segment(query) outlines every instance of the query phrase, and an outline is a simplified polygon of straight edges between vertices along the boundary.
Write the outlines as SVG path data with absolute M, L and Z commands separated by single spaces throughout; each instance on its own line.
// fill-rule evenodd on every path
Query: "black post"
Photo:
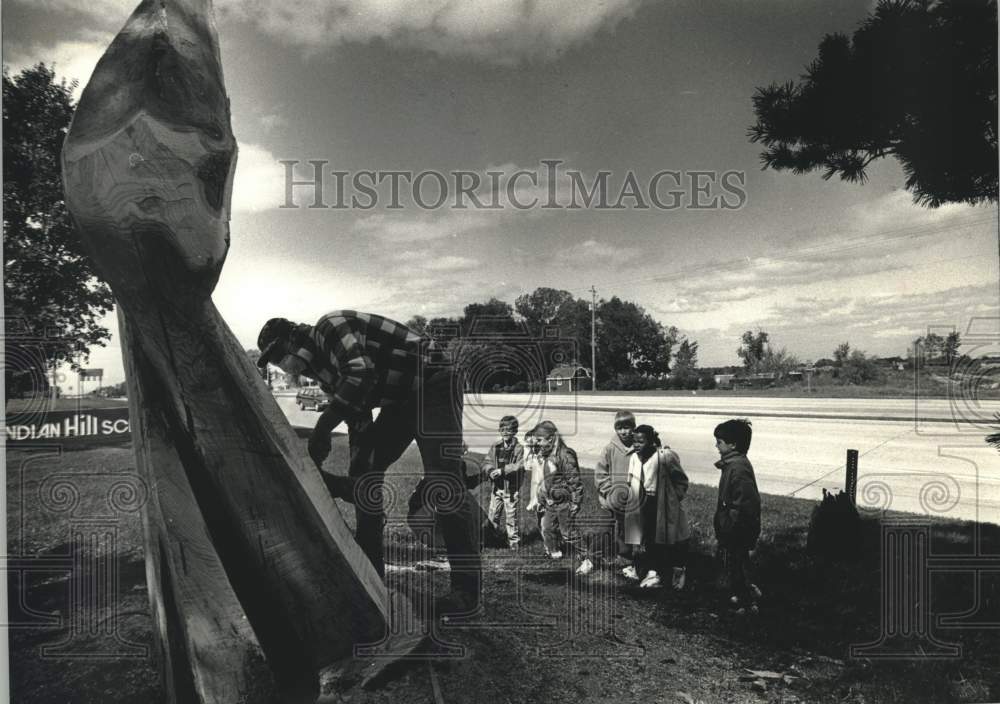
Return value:
M 846 472 L 846 481 L 845 490 L 849 497 L 852 505 L 856 505 L 858 470 L 858 464 L 859 454 L 857 450 L 853 449 L 847 449 Z

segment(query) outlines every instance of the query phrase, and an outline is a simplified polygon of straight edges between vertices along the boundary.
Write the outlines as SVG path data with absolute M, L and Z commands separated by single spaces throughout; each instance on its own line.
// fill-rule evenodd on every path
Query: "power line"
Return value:
M 591 341 L 592 363 L 592 374 L 591 393 L 596 392 L 597 385 L 596 364 L 596 307 L 597 303 L 596 294 L 596 288 L 591 285 L 592 300 Z

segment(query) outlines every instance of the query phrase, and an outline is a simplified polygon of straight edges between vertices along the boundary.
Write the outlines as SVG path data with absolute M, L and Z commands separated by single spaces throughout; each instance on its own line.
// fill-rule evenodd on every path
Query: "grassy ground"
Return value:
M 735 617 L 724 609 L 710 526 L 715 494 L 713 487 L 694 485 L 686 502 L 696 537 L 685 593 L 640 590 L 625 583 L 615 568 L 604 566 L 584 580 L 571 578 L 574 561 L 544 559 L 533 517 L 525 517 L 526 543 L 517 556 L 497 546 L 485 547 L 484 615 L 474 620 L 480 626 L 446 628 L 438 635 L 466 651 L 465 657 L 406 666 L 378 692 L 347 686 L 336 670 L 326 673 L 326 686 L 335 700 L 358 702 L 435 702 L 435 685 L 444 701 L 578 701 L 582 700 L 744 702 L 980 702 L 1000 699 L 1000 630 L 935 629 L 940 638 L 963 645 L 962 657 L 945 660 L 884 661 L 848 658 L 848 645 L 871 641 L 879 634 L 879 522 L 872 517 L 864 522 L 864 559 L 853 565 L 825 565 L 807 557 L 804 542 L 813 502 L 765 495 L 764 534 L 756 554 L 757 580 L 766 594 L 759 617 Z M 103 448 L 47 457 L 9 451 L 7 469 L 9 553 L 35 569 L 9 573 L 11 620 L 24 626 L 10 629 L 12 700 L 50 703 L 160 701 L 155 663 L 135 648 L 151 645 L 138 512 L 117 510 L 109 500 L 114 484 L 135 474 L 130 450 Z M 415 596 L 447 591 L 447 566 L 415 542 L 405 526 L 405 500 L 420 473 L 419 457 L 412 447 L 388 475 L 398 500 L 390 506 L 387 535 L 388 581 Z M 79 570 L 38 569 L 37 556 L 55 560 L 95 555 L 95 569 L 116 569 L 117 630 L 107 622 L 61 646 L 69 658 L 39 651 L 68 640 L 67 622 L 106 619 L 111 612 L 95 599 L 80 598 Z M 934 614 L 963 612 L 974 605 L 971 573 L 936 574 L 930 586 Z M 933 553 L 968 553 L 973 548 L 973 524 L 937 521 L 932 530 Z M 74 548 L 74 532 L 95 522 L 113 526 L 116 543 Z M 1000 621 L 997 574 L 982 581 L 982 618 Z M 745 668 L 782 672 L 799 678 L 760 688 L 739 679 Z M 1000 554 L 1000 528 L 982 525 L 981 546 L 986 553 Z M 343 472 L 347 448 L 340 437 L 326 468 Z M 485 503 L 487 487 L 476 482 L 473 463 L 468 464 L 475 496 Z M 593 514 L 596 507 L 589 478 L 582 520 Z M 59 613 L 63 623 L 39 628 L 38 620 Z M 348 523 L 353 523 L 352 510 L 343 506 Z
M 40 410 L 51 411 L 72 411 L 86 409 L 112 408 L 127 407 L 127 399 L 109 399 L 98 397 L 85 397 L 87 398 L 29 399 L 10 399 L 6 401 L 6 413 L 8 417 L 25 412 L 36 412 Z

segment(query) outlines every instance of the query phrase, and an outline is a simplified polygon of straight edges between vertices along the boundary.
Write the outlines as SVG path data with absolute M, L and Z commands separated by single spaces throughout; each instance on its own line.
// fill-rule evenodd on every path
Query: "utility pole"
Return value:
M 591 329 L 592 337 L 591 341 L 592 373 L 592 387 L 591 392 L 595 394 L 597 385 L 596 366 L 596 290 L 593 284 L 591 288 L 592 298 L 592 324 Z

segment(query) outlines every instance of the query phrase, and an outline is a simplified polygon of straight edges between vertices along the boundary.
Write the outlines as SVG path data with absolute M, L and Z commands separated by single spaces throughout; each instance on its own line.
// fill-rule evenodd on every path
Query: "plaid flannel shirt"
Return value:
M 324 315 L 312 328 L 310 341 L 301 352 L 309 364 L 308 374 L 316 379 L 325 392 L 331 395 L 331 404 L 351 414 L 367 411 L 377 407 L 399 404 L 411 397 L 435 349 L 432 342 L 403 325 L 382 316 L 349 310 L 337 310 Z

